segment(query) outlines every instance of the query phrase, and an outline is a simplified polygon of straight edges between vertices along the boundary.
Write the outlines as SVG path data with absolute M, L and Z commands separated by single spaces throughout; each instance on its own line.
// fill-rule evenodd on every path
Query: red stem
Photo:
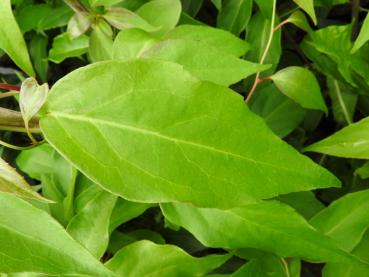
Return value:
M 20 90 L 20 86 L 8 84 L 2 83 L 0 83 L 0 89 L 4 89 L 8 90 L 17 91 L 19 92 Z

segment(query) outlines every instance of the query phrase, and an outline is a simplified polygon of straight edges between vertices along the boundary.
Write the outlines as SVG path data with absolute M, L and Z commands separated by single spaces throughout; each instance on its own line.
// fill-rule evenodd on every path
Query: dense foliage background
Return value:
M 369 118 L 369 30 L 368 1 L 348 0 L 203 0 L 0 0 L 0 128 L 1 132 L 0 189 L 0 276 L 261 276 L 292 277 L 303 276 L 348 277 L 369 276 Z

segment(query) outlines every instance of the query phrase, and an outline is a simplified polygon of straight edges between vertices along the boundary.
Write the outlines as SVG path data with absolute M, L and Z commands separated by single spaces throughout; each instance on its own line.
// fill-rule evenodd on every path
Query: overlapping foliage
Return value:
M 0 5 L 0 65 L 2 106 L 0 113 L 2 156 L 0 163 L 0 276 L 224 276 L 326 276 L 369 276 L 368 242 L 369 162 L 368 118 L 369 114 L 369 58 L 369 21 L 364 4 L 359 1 L 328 0 L 225 0 L 202 1 L 196 0 L 1 0 Z

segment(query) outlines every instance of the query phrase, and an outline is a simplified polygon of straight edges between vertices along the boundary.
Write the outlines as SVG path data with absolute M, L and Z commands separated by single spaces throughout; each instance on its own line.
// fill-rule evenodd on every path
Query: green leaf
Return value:
M 109 246 L 108 250 L 112 253 L 114 254 L 120 250 L 122 248 L 128 245 L 140 240 L 148 240 L 153 242 L 157 244 L 165 244 L 165 241 L 163 237 L 159 234 L 150 230 L 143 229 L 139 229 L 134 231 L 126 233 L 122 233 L 117 231 L 114 231 L 111 235 L 109 241 Z
M 2 258 L 0 260 L 0 272 L 6 273 L 25 272 L 33 272 L 61 276 L 81 275 L 90 276 L 112 277 L 116 275 L 110 272 L 83 247 L 73 240 L 57 222 L 45 212 L 34 207 L 30 204 L 20 199 L 10 195 L 0 193 L 0 254 Z
M 264 254 L 263 258 L 257 258 L 249 260 L 249 261 L 230 276 L 231 277 L 263 277 L 267 276 L 280 277 L 287 277 L 286 272 L 281 259 L 273 255 L 269 254 Z
M 184 40 L 177 39 L 175 40 L 166 40 L 159 43 L 142 53 L 141 57 L 158 59 L 177 63 L 183 65 L 184 69 L 188 71 L 201 80 L 207 81 L 226 86 L 234 84 L 247 77 L 257 72 L 267 69 L 269 66 L 250 62 L 219 51 L 218 50 L 198 41 Z
M 353 121 L 353 117 L 355 112 L 356 104 L 358 99 L 358 95 L 354 93 L 353 89 L 349 86 L 334 79 L 328 76 L 327 81 L 328 90 L 332 103 L 332 109 L 335 120 L 339 123 L 345 125 L 351 124 Z
M 293 0 L 295 3 L 309 15 L 313 21 L 316 26 L 318 24 L 314 8 L 314 0 Z
M 183 227 L 193 234 L 200 242 L 209 247 L 232 249 L 243 248 L 253 248 L 274 253 L 281 257 L 301 257 L 313 261 L 350 262 L 349 255 L 338 247 L 334 241 L 319 233 L 314 229 L 299 215 L 291 208 L 284 204 L 274 201 L 269 201 L 225 210 L 221 210 L 212 208 L 197 208 L 188 204 L 161 204 L 164 215 L 168 220 Z
M 135 13 L 127 9 L 119 7 L 115 7 L 117 8 L 111 8 L 107 10 L 107 11 L 103 16 L 103 18 L 113 26 L 118 29 L 121 30 L 133 28 L 137 28 L 147 32 L 154 32 L 161 28 L 159 27 L 154 27 L 141 17 Z
M 17 157 L 16 162 L 20 169 L 34 179 L 41 181 L 42 192 L 45 197 L 55 202 L 48 206 L 53 217 L 63 224 L 67 223 L 64 201 L 68 194 L 71 182 L 73 179 L 73 167 L 64 159 L 48 144 L 43 144 L 29 150 L 22 151 Z
M 65 5 L 61 5 L 53 6 L 46 4 L 33 4 L 31 5 L 26 5 L 16 14 L 16 18 L 20 28 L 23 33 L 33 30 L 41 33 L 41 32 L 59 27 L 65 26 L 73 15 L 73 11 Z
M 319 84 L 314 75 L 307 69 L 302 67 L 290 66 L 292 67 L 287 67 L 277 72 L 270 77 L 279 90 L 286 95 L 305 108 L 312 109 L 316 109 L 321 110 L 327 113 L 327 107 L 322 96 L 320 89 Z
M 322 153 L 334 156 L 349 158 L 369 159 L 369 137 L 368 133 L 369 123 L 369 116 L 357 122 L 352 124 L 342 129 L 330 136 L 305 148 L 304 151 L 310 151 Z
M 361 177 L 359 178 L 365 179 L 369 178 L 369 162 L 364 163 L 360 168 L 359 168 L 355 170 L 355 175 L 357 175 Z
M 195 17 L 201 8 L 203 4 L 204 1 L 202 0 L 182 0 L 181 3 L 182 3 L 182 7 L 183 11 L 190 15 L 191 16 Z
M 219 13 L 217 17 L 217 27 L 222 29 L 227 30 L 238 36 L 246 27 L 248 23 L 251 16 L 252 11 L 252 7 L 253 1 L 251 0 L 229 0 L 224 2 Z
M 367 212 L 369 208 L 369 190 L 361 191 L 347 194 L 335 201 L 327 208 L 323 210 L 312 218 L 310 222 L 314 227 L 323 233 L 339 242 L 340 246 L 347 251 L 351 251 L 360 241 L 365 232 L 369 226 L 369 220 Z
M 158 245 L 149 241 L 143 240 L 129 245 L 118 252 L 105 266 L 118 274 L 129 277 L 134 277 L 138 276 L 143 277 L 147 276 L 154 277 L 160 277 L 187 276 L 189 277 L 202 276 L 213 269 L 221 265 L 230 258 L 230 255 L 211 255 L 200 258 L 196 258 L 191 256 L 181 249 L 173 245 Z
M 19 102 L 22 116 L 27 128 L 28 128 L 28 123 L 39 111 L 45 102 L 48 95 L 49 89 L 48 84 L 39 85 L 34 78 L 28 78 L 23 81 L 20 91 L 19 96 Z
M 30 76 L 34 77 L 35 75 L 30 59 L 26 45 L 21 32 L 14 17 L 12 12 L 10 0 L 2 0 L 0 3 L 0 15 L 1 13 L 0 22 L 0 49 L 4 50 L 14 62 L 18 66 Z
M 85 67 L 73 72 L 54 85 L 48 98 L 45 113 L 40 120 L 41 128 L 46 139 L 62 154 L 87 176 L 106 189 L 129 200 L 150 203 L 177 201 L 190 202 L 201 206 L 224 207 L 238 206 L 257 199 L 268 198 L 284 193 L 339 185 L 339 181 L 330 173 L 299 153 L 274 135 L 258 116 L 254 115 L 246 106 L 242 97 L 227 88 L 197 80 L 176 64 L 154 60 L 138 60 L 129 62 L 111 61 Z
M 36 72 L 40 78 L 41 80 L 45 82 L 47 78 L 48 66 L 48 56 L 47 52 L 48 44 L 48 38 L 44 36 L 40 35 L 35 35 L 30 42 L 30 53 Z
M 114 41 L 113 46 L 113 59 L 128 60 L 136 58 L 140 56 L 144 52 L 149 49 L 156 44 L 158 40 L 148 33 L 142 30 L 138 29 L 128 29 L 119 32 Z
M 250 49 L 250 45 L 246 41 L 242 40 L 228 32 L 220 29 L 213 28 L 208 26 L 192 25 L 180 25 L 168 33 L 163 39 L 180 39 L 185 40 L 200 41 L 210 46 L 218 49 L 219 51 L 239 57 L 243 55 Z
M 82 245 L 88 249 L 90 253 L 94 255 L 97 258 L 101 258 L 107 248 L 109 240 L 109 222 L 111 214 L 115 205 L 116 199 L 117 197 L 105 191 L 101 191 L 92 197 L 70 221 L 67 228 L 68 233 Z
M 67 58 L 80 56 L 85 53 L 86 53 L 89 45 L 89 39 L 87 36 L 83 35 L 75 39 L 71 39 L 68 33 L 63 33 L 54 38 L 52 47 L 49 53 L 49 60 L 55 63 L 60 63 Z
M 355 42 L 351 51 L 351 53 L 354 53 L 360 49 L 365 43 L 369 41 L 369 12 L 366 16 L 362 26 L 359 34 Z
M 90 59 L 93 62 L 103 61 L 111 59 L 113 50 L 113 32 L 110 26 L 104 20 L 100 20 L 94 27 L 90 35 L 89 46 L 88 51 Z
M 280 137 L 285 137 L 290 133 L 303 121 L 305 114 L 304 109 L 299 105 L 284 95 L 280 93 L 273 83 L 262 88 L 257 90 L 252 99 L 249 105 L 251 110 L 262 117 L 265 121 L 268 126 L 272 129 L 274 133 Z
M 0 157 L 0 191 L 16 195 L 17 196 L 31 199 L 35 199 L 41 201 L 50 202 L 49 200 L 44 198 L 32 189 L 32 188 L 16 170 L 8 164 L 2 159 Z
M 149 208 L 153 206 L 154 205 L 149 204 L 132 202 L 119 198 L 112 212 L 110 219 L 110 228 L 109 226 L 110 231 L 114 230 L 115 229 L 120 225 L 129 221 L 130 220 L 139 216 L 143 213 Z
M 333 25 L 318 30 L 314 32 L 310 32 L 305 38 L 301 46 L 306 56 L 313 61 L 315 66 L 319 68 L 324 74 L 328 74 L 336 79 L 350 84 L 355 86 L 352 76 L 353 69 L 351 68 L 353 58 L 350 52 L 352 45 L 351 39 L 352 27 L 351 25 L 343 25 L 339 26 Z
M 157 31 L 154 33 L 159 36 L 163 35 L 172 29 L 176 26 L 179 20 L 181 12 L 181 4 L 180 0 L 153 0 L 148 2 L 140 7 L 136 12 L 140 16 L 153 26 L 158 27 L 162 27 Z
M 299 28 L 307 32 L 313 31 L 309 24 L 308 20 L 306 18 L 305 14 L 299 10 L 297 10 L 288 17 L 287 21 L 295 25 Z
M 315 197 L 315 196 L 313 192 L 309 191 L 306 191 L 302 192 L 297 192 L 278 196 L 277 199 L 282 202 L 287 204 L 295 209 L 296 211 L 307 219 L 309 219 L 320 211 L 326 207 Z
M 353 277 L 357 276 L 364 277 L 369 277 L 369 269 L 364 267 L 360 267 L 353 265 L 342 264 L 332 263 L 327 263 L 323 270 L 323 277 Z M 369 262 L 368 256 L 369 246 L 369 231 L 367 230 L 359 244 L 355 248 L 352 252 L 353 256 L 354 255 L 365 262 Z

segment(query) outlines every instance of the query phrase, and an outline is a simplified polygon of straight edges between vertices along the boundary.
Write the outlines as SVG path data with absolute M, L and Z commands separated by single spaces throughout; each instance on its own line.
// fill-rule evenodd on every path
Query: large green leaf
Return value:
M 176 64 L 154 60 L 137 60 L 129 62 L 111 61 L 93 65 L 74 71 L 54 85 L 46 103 L 46 110 L 40 121 L 41 128 L 46 139 L 64 156 L 90 178 L 108 190 L 132 201 L 157 203 L 155 202 L 184 201 L 203 206 L 222 207 L 238 206 L 257 199 L 268 198 L 285 193 L 322 187 L 339 186 L 339 181 L 327 171 L 300 154 L 273 134 L 259 117 L 253 114 L 244 103 L 243 98 L 227 88 L 197 80 Z
M 0 157 L 0 191 L 13 194 L 22 197 L 39 200 L 40 201 L 49 201 L 44 198 L 32 189 L 32 188 L 16 170 L 9 165 L 2 159 Z
M 287 67 L 277 72 L 270 77 L 281 92 L 295 101 L 305 108 L 323 110 L 321 111 L 327 112 L 327 107 L 322 96 L 320 89 L 319 84 L 314 75 L 307 69 L 302 67 L 290 66 L 292 67 Z
M 10 195 L 0 193 L 0 272 L 6 273 L 25 272 L 33 272 L 61 276 L 71 276 L 73 275 L 111 277 L 116 276 L 110 272 L 83 247 L 73 240 L 57 222 L 45 212 L 34 207 L 30 204 L 20 199 Z
M 305 148 L 305 151 L 310 151 L 317 152 L 340 157 L 352 158 L 365 159 L 369 159 L 369 116 L 363 119 L 342 129 L 330 136 L 324 139 Z
M 35 76 L 26 45 L 20 30 L 14 17 L 12 12 L 10 0 L 2 0 L 0 3 L 0 42 L 0 49 L 4 50 L 15 63 L 18 66 L 23 70 L 30 76 Z
M 350 251 L 358 244 L 369 225 L 368 208 L 369 210 L 369 190 L 365 190 L 346 195 L 333 202 L 329 207 L 323 210 L 312 218 L 310 222 L 314 227 L 323 233 L 337 240 L 342 247 L 347 250 Z
M 254 248 L 274 253 L 282 257 L 299 257 L 314 261 L 325 261 L 340 262 L 349 261 L 349 255 L 338 247 L 333 240 L 319 233 L 314 229 L 299 215 L 291 208 L 284 204 L 278 202 L 270 201 L 225 210 L 221 210 L 212 208 L 197 208 L 189 204 L 161 204 L 162 210 L 166 218 L 175 224 L 182 226 L 194 235 L 200 242 L 209 247 L 220 247 L 229 249 L 242 248 Z
M 142 240 L 127 246 L 119 251 L 115 255 L 105 266 L 118 274 L 122 276 L 133 277 L 139 276 L 144 277 L 148 276 L 153 277 L 162 277 L 187 276 L 189 277 L 202 276 L 213 269 L 218 267 L 231 257 L 228 255 L 212 255 L 200 258 L 195 258 L 191 256 L 178 247 L 171 245 L 158 245 L 152 242 L 146 240 Z

